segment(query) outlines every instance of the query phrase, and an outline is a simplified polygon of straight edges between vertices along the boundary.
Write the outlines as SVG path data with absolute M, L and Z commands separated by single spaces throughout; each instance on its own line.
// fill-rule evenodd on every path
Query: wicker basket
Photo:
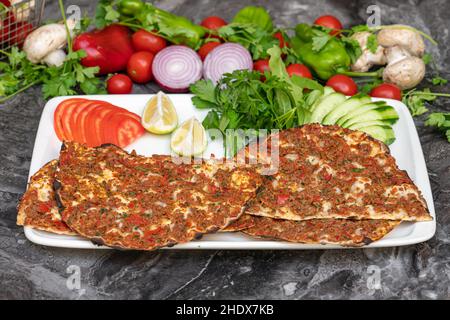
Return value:
M 10 2 L 12 4 L 8 7 L 4 5 L 0 6 L 0 50 L 7 51 L 13 46 L 19 46 L 22 44 L 26 37 L 32 30 L 40 25 L 44 10 L 45 4 L 45 0 L 0 0 L 2 4 Z

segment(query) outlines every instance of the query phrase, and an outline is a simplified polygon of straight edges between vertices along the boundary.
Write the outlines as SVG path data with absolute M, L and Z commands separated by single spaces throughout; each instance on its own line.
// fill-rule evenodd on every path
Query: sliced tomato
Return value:
M 80 101 L 74 101 L 66 106 L 62 112 L 61 117 L 61 123 L 62 129 L 64 133 L 65 139 L 68 141 L 73 141 L 74 139 L 72 128 L 70 125 L 70 119 L 72 119 L 73 113 L 77 110 L 79 105 L 84 103 L 86 101 L 84 100 Z
M 62 101 L 55 110 L 54 115 L 54 121 L 53 123 L 55 132 L 59 140 L 62 141 L 67 140 L 65 135 L 64 132 L 62 124 L 62 117 L 63 111 L 65 111 L 66 107 L 74 102 L 80 102 L 86 100 L 84 99 L 76 98 L 73 98 Z
M 88 137 L 86 127 L 86 121 L 88 116 L 90 112 L 92 112 L 99 106 L 98 102 L 91 102 L 91 104 L 87 105 L 79 114 L 76 120 L 76 126 L 75 124 L 76 132 L 76 140 L 74 141 L 88 145 L 92 145 L 92 141 L 88 141 Z
M 103 140 L 102 140 L 100 123 L 105 116 L 115 110 L 114 106 L 103 104 L 105 105 L 100 105 L 94 110 L 87 115 L 85 126 L 86 134 L 89 138 L 88 139 L 91 143 L 87 145 L 93 147 L 103 144 Z
M 73 111 L 70 118 L 65 119 L 69 124 L 70 129 L 72 133 L 73 139 L 74 141 L 81 142 L 80 140 L 81 134 L 79 127 L 77 127 L 77 121 L 82 111 L 90 105 L 94 103 L 96 101 L 90 100 L 84 100 L 84 101 L 78 104 L 78 105 Z
M 118 137 L 118 145 L 123 148 L 131 144 L 145 133 L 145 130 L 142 125 L 140 121 L 138 121 L 134 118 L 128 117 L 128 119 L 124 118 L 119 124 L 117 133 Z
M 112 113 L 106 117 L 103 121 L 104 124 L 103 129 L 103 136 L 105 140 L 105 143 L 112 143 L 119 146 L 123 148 L 127 146 L 144 134 L 145 130 L 142 126 L 140 120 L 136 120 L 135 117 L 129 114 L 121 113 Z
M 104 139 L 103 132 L 108 125 L 108 123 L 103 120 L 111 114 L 125 114 L 132 117 L 131 113 L 125 109 L 106 103 L 98 105 L 97 109 L 96 109 L 88 114 L 85 125 L 85 129 L 89 146 L 98 146 L 108 142 Z
M 127 116 L 113 111 L 108 112 L 103 118 L 100 123 L 100 131 L 102 143 L 105 144 L 109 143 L 113 144 L 118 145 L 117 132 L 118 124 L 121 118 L 121 117 L 125 117 Z

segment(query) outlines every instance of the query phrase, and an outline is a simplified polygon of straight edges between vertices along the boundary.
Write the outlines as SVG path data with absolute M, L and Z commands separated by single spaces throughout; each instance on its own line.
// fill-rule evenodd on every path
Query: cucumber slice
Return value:
M 335 93 L 334 89 L 330 87 L 326 86 L 325 86 L 321 97 L 309 108 L 310 111 L 314 110 L 317 105 L 322 102 L 324 98 L 329 95 L 333 93 Z
M 381 101 L 377 102 L 370 102 L 360 106 L 351 111 L 340 118 L 335 123 L 341 126 L 344 125 L 345 122 L 352 118 L 365 113 L 371 110 L 386 106 L 387 106 L 385 102 Z
M 397 113 L 393 107 L 389 106 L 385 106 L 385 107 L 374 109 L 358 115 L 346 121 L 342 126 L 348 128 L 353 125 L 357 123 L 370 121 L 383 120 L 391 120 L 395 121 L 399 118 Z
M 360 131 L 362 131 L 368 134 L 374 138 L 379 140 L 383 142 L 388 145 L 392 144 L 395 140 L 395 135 L 393 130 L 391 127 L 377 126 L 368 126 L 370 127 L 365 127 L 360 129 Z
M 390 127 L 396 123 L 398 121 L 395 119 L 389 119 L 385 120 L 375 120 L 363 122 L 359 122 L 352 125 L 347 128 L 354 130 L 359 130 L 360 128 L 372 126 L 383 126 Z
M 330 111 L 334 109 L 339 105 L 343 103 L 347 98 L 343 94 L 339 93 L 332 93 L 322 98 L 321 100 L 315 107 L 312 111 L 312 113 L 310 121 L 313 123 L 321 123 L 323 119 Z
M 321 124 L 330 125 L 335 124 L 340 118 L 351 112 L 358 107 L 371 102 L 371 98 L 368 96 L 357 97 L 355 96 L 348 99 L 344 102 L 329 112 L 324 118 Z
M 332 87 L 326 86 L 324 88 L 323 95 L 326 96 L 330 94 L 335 92 L 335 91 Z

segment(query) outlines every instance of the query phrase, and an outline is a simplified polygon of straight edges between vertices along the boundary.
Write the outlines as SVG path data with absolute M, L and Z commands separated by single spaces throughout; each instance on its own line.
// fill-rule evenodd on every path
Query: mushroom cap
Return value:
M 53 24 L 44 25 L 36 29 L 26 37 L 23 47 L 23 51 L 27 54 L 27 58 L 33 63 L 40 63 L 50 52 L 63 48 L 67 42 L 67 32 L 64 24 L 53 23 Z M 75 26 L 75 23 L 73 19 L 69 19 L 67 22 L 69 30 L 72 31 Z
M 361 32 L 357 32 L 350 37 L 358 42 L 362 50 L 362 54 L 357 60 L 351 67 L 351 71 L 361 72 L 365 72 L 369 70 L 373 65 L 383 65 L 387 63 L 384 52 L 384 48 L 382 46 L 378 46 L 376 52 L 372 53 L 367 47 L 368 38 L 372 33 L 365 31 Z
M 405 29 L 400 26 L 397 28 L 392 28 L 382 29 L 378 34 L 377 39 L 379 44 L 384 47 L 387 48 L 395 46 L 400 46 L 409 51 L 412 56 L 422 57 L 425 51 L 425 45 L 423 40 L 420 34 L 414 31 L 409 29 Z
M 421 82 L 424 77 L 426 68 L 424 63 L 422 59 L 417 57 L 409 57 L 388 65 L 385 69 L 383 73 L 383 80 L 386 82 L 392 83 L 396 85 L 403 90 L 412 88 L 416 86 Z

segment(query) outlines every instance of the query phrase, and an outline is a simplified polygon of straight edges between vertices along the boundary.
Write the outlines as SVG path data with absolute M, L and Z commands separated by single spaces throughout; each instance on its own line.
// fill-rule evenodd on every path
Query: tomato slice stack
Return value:
M 123 108 L 116 106 L 104 101 L 83 99 L 79 98 L 66 99 L 58 105 L 54 113 L 54 129 L 58 138 L 62 141 L 75 141 L 93 147 L 108 143 L 114 144 L 123 148 L 127 146 L 144 134 L 145 130 L 141 124 L 141 118 L 137 115 Z

